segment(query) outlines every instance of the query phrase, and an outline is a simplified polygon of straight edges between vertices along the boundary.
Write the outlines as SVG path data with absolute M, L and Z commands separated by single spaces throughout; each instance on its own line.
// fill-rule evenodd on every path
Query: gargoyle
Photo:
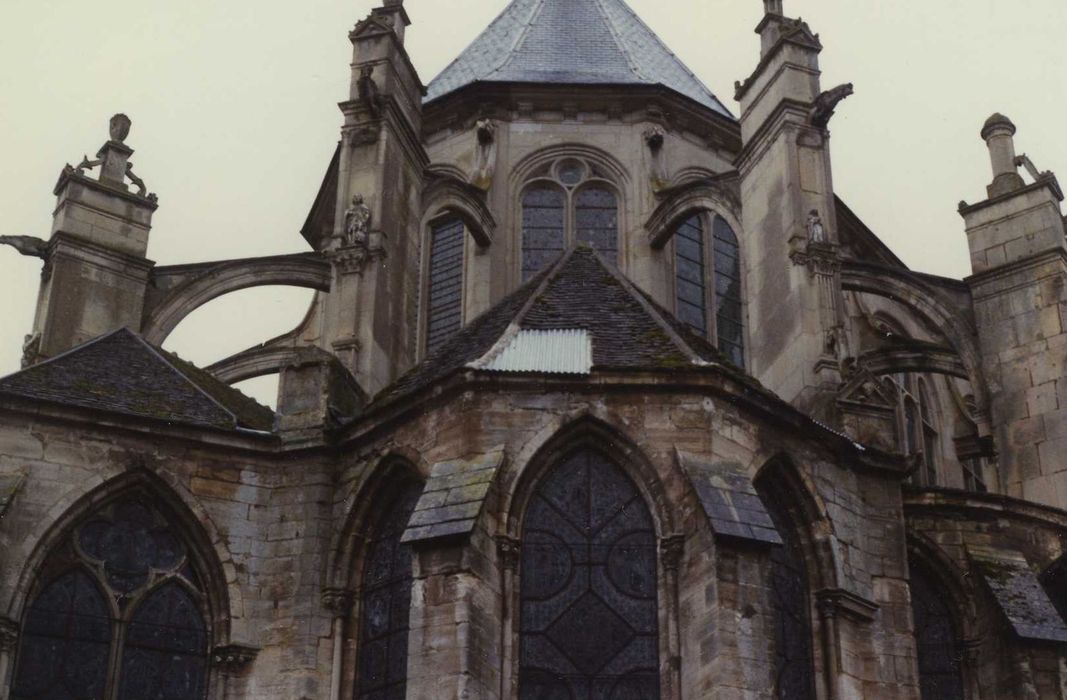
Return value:
M 43 259 L 47 258 L 48 243 L 41 239 L 30 236 L 0 236 L 0 245 L 8 245 L 15 248 L 20 254 L 31 257 L 37 257 Z
M 817 97 L 810 114 L 810 121 L 813 126 L 825 129 L 833 116 L 836 108 L 839 103 L 854 93 L 853 84 L 847 83 L 824 92 Z

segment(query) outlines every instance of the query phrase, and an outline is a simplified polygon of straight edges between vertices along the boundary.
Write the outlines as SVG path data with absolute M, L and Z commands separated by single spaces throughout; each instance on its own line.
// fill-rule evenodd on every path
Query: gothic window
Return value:
M 133 495 L 108 506 L 77 526 L 47 559 L 23 620 L 21 642 L 12 689 L 12 700 L 75 700 L 163 698 L 170 700 L 202 700 L 207 697 L 209 632 L 204 613 L 204 596 L 185 545 L 166 518 L 145 497 Z
M 542 480 L 531 499 L 524 523 L 521 569 L 520 650 L 519 695 L 521 700 L 596 700 L 611 698 L 659 700 L 656 538 L 651 517 L 635 486 L 617 466 L 595 450 L 578 450 L 566 458 Z
M 909 456 L 916 455 L 920 458 L 920 468 L 912 478 L 912 483 L 919 486 L 938 486 L 939 440 L 939 432 L 937 426 L 937 417 L 930 400 L 926 382 L 923 378 L 908 374 L 899 374 L 887 380 L 887 385 L 898 398 L 899 447 L 902 453 Z
M 744 332 L 739 245 L 735 234 L 727 222 L 720 217 L 714 217 L 710 227 L 713 233 L 711 245 L 707 245 L 708 215 L 702 213 L 693 215 L 678 225 L 674 235 L 675 259 L 676 315 L 697 334 L 711 339 L 710 329 L 714 329 L 714 339 L 719 349 L 736 365 L 744 367 Z M 709 309 L 714 309 L 714 319 L 709 318 Z
M 920 568 L 913 565 L 910 580 L 911 598 L 919 671 L 919 680 L 922 700 L 964 700 L 964 694 L 961 664 L 962 660 L 962 646 L 957 635 L 951 611 L 935 581 Z
M 405 697 L 409 622 L 412 581 L 412 554 L 410 548 L 400 542 L 422 490 L 418 483 L 412 481 L 385 509 L 367 549 L 362 582 L 360 647 L 358 663 L 357 698 L 364 700 L 391 700 Z
M 988 488 L 983 477 L 985 461 L 983 457 L 979 456 L 963 457 L 961 463 L 963 473 L 964 487 L 967 490 L 979 493 L 988 493 Z
M 457 218 L 445 218 L 431 224 L 430 237 L 429 281 L 427 299 L 426 328 L 426 353 L 430 353 L 462 326 L 463 275 L 465 232 L 464 224 Z
M 783 545 L 771 549 L 769 580 L 770 607 L 774 634 L 775 664 L 774 692 L 777 700 L 815 700 L 814 665 L 808 577 L 804 562 L 804 553 L 791 518 L 776 492 L 766 494 L 764 499 L 776 528 L 783 540 Z
M 613 264 L 618 260 L 619 205 L 615 188 L 596 166 L 579 159 L 567 157 L 542 167 L 527 186 L 522 197 L 522 279 L 527 280 L 552 263 L 570 244 L 588 244 Z

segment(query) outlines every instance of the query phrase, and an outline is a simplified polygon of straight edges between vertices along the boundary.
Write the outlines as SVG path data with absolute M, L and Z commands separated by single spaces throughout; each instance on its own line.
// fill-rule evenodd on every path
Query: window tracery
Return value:
M 166 517 L 144 495 L 133 495 L 112 503 L 76 526 L 46 561 L 24 617 L 21 642 L 12 689 L 12 700 L 74 700 L 164 698 L 171 700 L 201 700 L 207 696 L 209 633 L 204 595 L 187 547 Z
M 585 448 L 569 455 L 541 481 L 532 497 L 525 517 L 520 570 L 520 652 L 519 697 L 524 700 L 626 698 L 659 699 L 656 539 L 651 516 L 635 486 L 619 468 L 600 453 Z
M 406 485 L 385 511 L 368 545 L 363 574 L 357 690 L 356 697 L 365 700 L 390 700 L 404 697 L 406 688 L 408 639 L 413 574 L 411 548 L 400 542 L 422 490 L 420 483 L 412 482 Z
M 588 244 L 611 262 L 616 263 L 618 259 L 619 204 L 615 186 L 595 165 L 576 157 L 564 157 L 542 167 L 528 182 L 522 196 L 522 279 L 527 280 L 546 267 L 571 244 Z
M 703 212 L 692 215 L 677 226 L 674 233 L 676 310 L 678 317 L 699 335 L 714 340 L 719 349 L 736 365 L 744 367 L 744 327 L 739 244 L 733 229 L 722 217 L 716 216 L 709 221 L 710 213 Z M 710 246 L 706 239 L 709 229 L 713 233 Z M 714 309 L 714 323 L 709 317 L 708 309 Z
M 912 374 L 898 374 L 886 378 L 885 383 L 890 392 L 897 397 L 899 444 L 902 453 L 909 456 L 916 455 L 920 458 L 920 469 L 912 476 L 912 483 L 919 486 L 937 486 L 939 482 L 939 456 L 938 447 L 940 438 L 936 413 L 929 396 L 928 386 L 925 380 Z

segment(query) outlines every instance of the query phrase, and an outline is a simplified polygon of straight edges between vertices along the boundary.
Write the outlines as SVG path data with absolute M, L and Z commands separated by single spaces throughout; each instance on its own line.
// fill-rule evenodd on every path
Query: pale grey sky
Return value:
M 189 0 L 162 2 L 135 0 L 0 0 L 0 86 L 3 96 L 0 149 L 8 162 L 0 177 L 0 234 L 47 236 L 54 202 L 51 190 L 63 165 L 93 154 L 106 138 L 108 117 L 122 110 L 134 120 L 130 138 L 138 173 L 161 198 L 148 255 L 160 265 L 306 250 L 299 232 L 336 143 L 341 119 L 336 103 L 346 97 L 350 49 L 346 32 L 376 4 L 366 0 Z M 987 155 L 977 132 L 992 111 L 1004 111 L 1018 124 L 1017 147 L 1044 169 L 1067 171 L 1067 143 L 1060 132 L 1067 101 L 1062 48 L 1067 6 L 1062 0 L 909 0 L 887 3 L 864 0 L 786 0 L 786 14 L 804 17 L 823 38 L 824 87 L 854 81 L 857 93 L 840 107 L 832 125 L 835 190 L 914 269 L 957 277 L 969 274 L 966 242 L 956 209 L 959 199 L 979 200 L 990 177 Z M 747 77 L 757 61 L 758 39 L 751 31 L 762 14 L 762 0 L 629 0 L 632 7 L 734 112 L 733 81 Z M 288 330 L 300 321 L 310 297 L 306 291 L 268 288 L 237 293 L 206 306 L 180 326 L 165 345 L 201 366 Z M 426 83 L 505 7 L 507 0 L 409 0 L 408 50 Z M 0 376 L 18 368 L 22 339 L 31 326 L 40 264 L 3 247 L 0 258 Z M 271 400 L 270 382 L 256 380 L 247 389 L 261 400 Z

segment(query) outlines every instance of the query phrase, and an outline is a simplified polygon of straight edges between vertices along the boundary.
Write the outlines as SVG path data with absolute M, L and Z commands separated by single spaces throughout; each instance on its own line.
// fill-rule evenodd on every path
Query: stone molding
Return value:
M 685 539 L 685 535 L 673 535 L 659 539 L 659 545 L 660 557 L 663 567 L 666 571 L 677 572 L 679 569 L 684 555 Z
M 17 645 L 19 637 L 19 626 L 15 621 L 5 617 L 0 617 L 0 652 L 9 652 L 13 651 Z M 4 680 L 0 678 L 0 683 Z
M 324 588 L 321 593 L 322 605 L 336 617 L 346 617 L 351 613 L 355 598 L 355 594 L 353 590 L 342 588 Z
M 839 273 L 841 269 L 841 262 L 836 245 L 829 243 L 818 243 L 813 241 L 808 243 L 804 250 L 796 250 L 790 253 L 790 260 L 796 265 L 808 268 L 810 276 L 824 276 L 831 277 Z
M 521 558 L 521 540 L 504 535 L 496 536 L 497 549 L 501 564 L 504 569 L 508 571 L 515 571 L 518 567 L 519 562 Z
M 880 606 L 876 603 L 844 589 L 837 588 L 820 590 L 816 594 L 816 604 L 822 618 L 846 617 L 861 623 L 870 623 L 874 621 Z
M 216 668 L 227 674 L 235 674 L 241 672 L 253 663 L 259 652 L 259 648 L 241 644 L 229 644 L 216 647 L 212 650 L 211 659 Z

